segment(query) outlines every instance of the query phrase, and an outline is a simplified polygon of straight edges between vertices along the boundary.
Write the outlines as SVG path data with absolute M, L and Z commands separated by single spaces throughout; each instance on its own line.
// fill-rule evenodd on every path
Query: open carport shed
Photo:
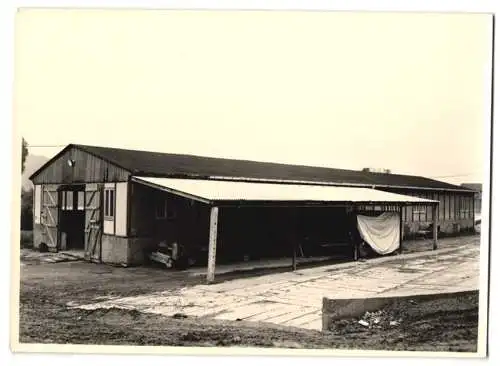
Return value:
M 288 218 L 288 227 L 294 227 L 298 224 L 295 210 L 304 207 L 336 207 L 344 209 L 347 216 L 353 216 L 369 207 L 373 208 L 378 207 L 380 212 L 392 208 L 397 208 L 400 220 L 399 229 L 399 245 L 401 249 L 402 208 L 407 205 L 416 205 L 429 206 L 433 207 L 433 247 L 437 249 L 437 231 L 438 201 L 385 192 L 376 189 L 312 185 L 265 183 L 190 179 L 158 178 L 133 176 L 133 182 L 208 205 L 210 209 L 207 282 L 214 282 L 217 247 L 217 241 L 219 221 L 219 210 L 235 207 L 261 207 L 265 208 L 278 207 L 290 208 Z M 293 269 L 295 266 L 296 240 L 290 240 L 290 250 L 293 254 Z M 357 243 L 353 242 L 354 259 L 357 259 Z
M 212 208 L 217 207 L 218 232 L 217 245 L 217 265 L 234 261 L 290 257 L 294 236 L 293 229 L 297 228 L 299 262 L 320 259 L 351 259 L 356 253 L 356 247 L 349 242 L 344 227 L 352 224 L 350 218 L 375 223 L 373 216 L 386 211 L 391 223 L 391 251 L 397 250 L 396 232 L 402 227 L 403 239 L 432 232 L 431 227 L 442 235 L 457 235 L 474 230 L 474 191 L 425 177 L 237 160 L 70 144 L 29 177 L 33 185 L 33 245 L 35 249 L 54 251 L 82 251 L 87 259 L 96 262 L 127 266 L 145 264 L 152 253 L 164 246 L 186 250 L 177 263 L 179 268 L 189 265 L 205 265 L 208 257 L 208 235 Z M 439 200 L 437 223 L 435 211 Z

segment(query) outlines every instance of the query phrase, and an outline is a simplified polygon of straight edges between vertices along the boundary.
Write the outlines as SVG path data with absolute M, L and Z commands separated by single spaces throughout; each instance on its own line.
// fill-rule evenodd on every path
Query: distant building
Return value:
M 482 184 L 480 183 L 462 183 L 461 186 L 475 191 L 474 202 L 475 213 L 480 215 L 482 206 L 481 207 L 482 195 Z

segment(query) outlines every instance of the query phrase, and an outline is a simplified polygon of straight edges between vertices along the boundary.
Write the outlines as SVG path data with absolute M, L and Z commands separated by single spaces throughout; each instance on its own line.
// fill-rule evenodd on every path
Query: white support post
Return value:
M 434 205 L 433 206 L 433 250 L 436 250 L 437 248 L 437 244 L 438 224 L 438 210 L 439 206 L 436 204 Z
M 352 242 L 353 246 L 353 257 L 354 261 L 358 261 L 359 257 L 359 242 L 353 240 Z M 357 227 L 357 212 L 358 208 L 356 207 L 351 207 L 350 214 L 353 217 L 354 223 L 353 222 L 354 227 Z M 357 237 L 353 235 L 353 238 Z
M 399 211 L 399 248 L 398 250 L 399 254 L 402 254 L 403 250 L 403 233 L 404 235 L 403 226 L 403 205 L 401 205 Z
M 212 207 L 210 213 L 210 220 L 209 243 L 208 258 L 207 281 L 209 283 L 213 282 L 215 278 L 216 251 L 217 239 L 218 217 L 218 207 Z

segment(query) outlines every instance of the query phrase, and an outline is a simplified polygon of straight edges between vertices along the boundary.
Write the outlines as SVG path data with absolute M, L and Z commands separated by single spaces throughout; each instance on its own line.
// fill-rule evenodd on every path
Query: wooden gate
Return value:
M 40 222 L 42 229 L 42 242 L 45 243 L 50 251 L 58 251 L 58 245 L 58 196 L 57 185 L 42 185 L 41 210 L 41 215 Z
M 85 258 L 90 261 L 97 262 L 101 262 L 102 223 L 103 213 L 102 211 L 103 191 L 103 184 L 86 184 L 85 193 Z

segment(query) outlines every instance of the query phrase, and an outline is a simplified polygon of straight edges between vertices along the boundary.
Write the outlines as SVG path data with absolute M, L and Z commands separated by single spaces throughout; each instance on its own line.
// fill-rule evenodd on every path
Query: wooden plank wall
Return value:
M 129 187 L 130 206 L 129 237 L 142 238 L 153 238 L 156 240 L 164 240 L 169 243 L 176 242 L 182 243 L 186 247 L 208 246 L 209 220 L 209 207 L 203 203 L 197 202 L 135 183 L 131 183 Z M 167 199 L 167 209 L 169 213 L 168 217 L 164 218 L 156 218 L 156 211 L 157 205 L 165 202 Z
M 48 166 L 33 179 L 33 184 L 60 184 L 83 183 L 116 182 L 126 182 L 130 174 L 129 172 L 113 165 L 93 155 L 87 153 L 75 147 L 73 147 L 66 152 Z M 67 164 L 69 159 L 74 160 L 75 164 L 72 168 Z
M 116 183 L 115 196 L 116 203 L 115 216 L 115 235 L 120 236 L 127 236 L 127 212 L 128 186 L 128 182 L 123 182 L 121 183 Z
M 474 193 L 448 192 L 440 192 L 420 191 L 393 189 L 384 189 L 384 190 L 395 193 L 417 197 L 438 200 L 440 201 L 438 214 L 439 221 L 445 221 L 472 220 L 473 213 L 471 213 L 473 208 Z M 427 222 L 432 221 L 432 208 L 421 206 L 422 213 L 418 215 L 414 213 L 414 208 L 418 206 L 407 206 L 405 209 L 404 222 Z M 464 208 L 468 208 L 469 212 L 469 216 L 461 210 Z
M 41 214 L 42 194 L 42 186 L 40 185 L 36 185 L 34 186 L 33 195 L 33 223 L 36 224 L 40 224 Z

